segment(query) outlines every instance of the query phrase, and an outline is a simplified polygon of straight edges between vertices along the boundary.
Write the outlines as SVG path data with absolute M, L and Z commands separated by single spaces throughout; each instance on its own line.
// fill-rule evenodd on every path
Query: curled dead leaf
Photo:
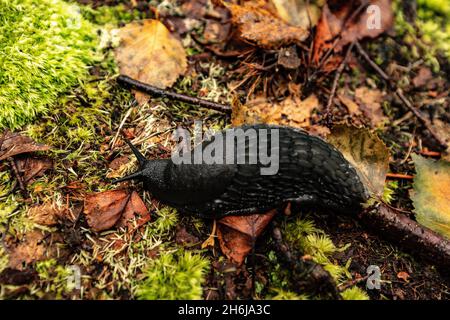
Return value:
M 232 18 L 232 23 L 237 26 L 240 33 L 241 38 L 258 46 L 267 49 L 275 49 L 292 44 L 299 44 L 308 37 L 309 33 L 305 28 L 289 25 L 277 17 L 273 14 L 259 2 L 245 2 L 242 6 L 240 5 L 226 3 L 225 6 L 230 10 Z
M 26 183 L 30 183 L 35 178 L 42 176 L 49 169 L 53 168 L 53 161 L 48 158 L 44 158 L 29 157 L 25 158 L 21 158 L 17 160 L 17 166 L 18 170 L 22 175 L 23 181 Z
M 319 101 L 315 95 L 312 95 L 302 101 L 297 97 L 289 97 L 281 102 L 273 103 L 268 102 L 265 97 L 259 97 L 250 101 L 245 105 L 234 108 L 232 116 L 232 122 L 234 126 L 245 124 L 265 123 L 272 124 L 287 125 L 295 127 L 304 128 L 310 126 L 310 117 L 313 110 L 319 108 Z
M 249 254 L 256 239 L 263 231 L 276 214 L 276 210 L 272 210 L 264 214 L 256 214 L 244 216 L 228 216 L 223 218 L 218 221 L 217 235 L 221 249 L 225 256 L 239 265 L 243 263 L 247 255 Z
M 130 194 L 124 190 L 113 190 L 93 194 L 86 196 L 84 207 L 84 212 L 87 218 L 88 225 L 94 230 L 98 232 L 109 229 L 116 225 L 120 227 L 127 226 L 129 231 L 133 230 L 134 226 L 138 227 L 150 220 L 150 215 L 145 205 L 137 193 L 134 191 Z
M 326 137 L 327 141 L 333 145 L 342 153 L 346 160 L 350 162 L 356 170 L 362 182 L 371 195 L 381 197 L 384 187 L 386 176 L 389 166 L 389 150 L 379 138 L 375 134 L 364 128 L 359 128 L 342 125 L 338 125 L 331 130 L 331 134 Z
M 327 61 L 326 63 L 322 63 L 322 71 L 329 72 L 335 70 L 343 59 L 339 54 L 348 43 L 368 37 L 375 38 L 390 28 L 393 22 L 393 14 L 390 0 L 370 0 L 368 4 L 367 8 L 361 7 L 362 1 L 358 0 L 351 1 L 342 1 L 338 2 L 334 1 L 324 5 L 321 16 L 318 23 L 314 41 L 313 56 L 313 61 L 317 67 L 320 65 L 322 60 L 330 50 L 335 53 Z
M 150 215 L 149 211 L 145 205 L 145 204 L 136 191 L 133 191 L 122 215 L 117 224 L 118 227 L 127 227 L 128 232 L 131 232 L 144 224 L 150 220 Z
M 14 133 L 7 131 L 0 135 L 0 161 L 16 155 L 40 151 L 45 151 L 50 149 L 50 146 L 45 145 L 36 143 L 34 140 L 26 136 L 24 136 L 18 133 Z
M 115 55 L 121 73 L 140 81 L 161 88 L 165 88 L 172 85 L 177 79 L 181 75 L 186 71 L 187 65 L 186 55 L 183 47 L 180 41 L 172 35 L 166 27 L 159 20 L 147 19 L 141 21 L 131 22 L 119 30 L 120 42 L 120 46 L 115 49 Z M 141 105 L 148 101 L 148 96 L 140 92 L 135 92 L 136 99 Z

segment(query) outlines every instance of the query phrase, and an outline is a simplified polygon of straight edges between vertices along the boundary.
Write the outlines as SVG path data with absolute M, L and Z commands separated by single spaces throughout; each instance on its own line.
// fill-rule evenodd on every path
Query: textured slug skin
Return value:
M 274 208 L 278 208 L 289 201 L 293 201 L 310 206 L 322 207 L 341 212 L 357 210 L 367 198 L 366 192 L 355 170 L 339 151 L 321 139 L 295 128 L 267 125 L 241 126 L 244 131 L 249 128 L 258 129 L 279 129 L 279 171 L 274 175 L 261 175 L 261 164 L 174 164 L 171 159 L 147 161 L 143 166 L 142 180 L 145 188 L 161 201 L 184 212 L 205 217 L 217 218 L 229 215 L 239 215 L 261 213 Z M 214 135 L 210 140 L 198 147 L 204 148 L 215 139 Z M 248 146 L 258 141 L 251 141 L 246 146 L 246 153 L 250 153 Z M 224 135 L 223 131 L 215 135 Z M 270 140 L 270 133 L 267 140 Z

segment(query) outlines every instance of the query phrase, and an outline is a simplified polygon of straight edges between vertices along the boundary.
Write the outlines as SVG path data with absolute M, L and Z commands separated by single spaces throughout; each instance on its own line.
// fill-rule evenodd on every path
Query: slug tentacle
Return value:
M 142 177 L 143 172 L 141 170 L 130 175 L 117 179 L 113 180 L 112 183 L 114 184 L 125 181 L 130 180 L 143 178 Z
M 146 161 L 147 161 L 145 157 L 137 148 L 137 147 L 132 144 L 128 139 L 124 138 L 123 138 L 124 140 L 128 145 L 129 146 L 136 157 L 138 161 L 141 168 L 143 167 Z

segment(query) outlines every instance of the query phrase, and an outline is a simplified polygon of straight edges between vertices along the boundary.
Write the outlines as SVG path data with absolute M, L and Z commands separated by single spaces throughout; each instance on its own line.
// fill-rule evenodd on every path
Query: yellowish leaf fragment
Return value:
M 115 57 L 119 66 L 120 73 L 148 84 L 161 88 L 170 87 L 177 79 L 181 75 L 185 73 L 187 65 L 186 53 L 180 41 L 174 36 L 169 31 L 160 21 L 151 19 L 141 21 L 131 22 L 119 30 L 120 43 L 119 47 L 115 49 Z M 148 100 L 148 96 L 142 93 L 135 92 L 135 97 L 141 105 Z
M 416 218 L 419 223 L 440 234 L 450 239 L 450 162 L 442 160 L 438 161 L 428 159 L 412 153 L 412 158 L 414 162 L 417 173 L 414 179 L 414 191 L 411 196 L 415 209 Z

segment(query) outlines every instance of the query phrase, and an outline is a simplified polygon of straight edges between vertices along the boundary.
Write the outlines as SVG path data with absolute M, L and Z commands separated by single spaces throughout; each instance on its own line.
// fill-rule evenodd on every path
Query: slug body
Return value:
M 140 170 L 136 173 L 116 181 L 137 179 L 143 182 L 144 188 L 149 191 L 160 201 L 186 213 L 212 218 L 218 218 L 229 215 L 240 215 L 262 213 L 274 208 L 278 208 L 289 202 L 298 202 L 303 205 L 310 205 L 322 207 L 341 212 L 351 212 L 357 210 L 367 199 L 367 193 L 356 171 L 337 149 L 319 138 L 300 130 L 288 127 L 261 124 L 231 129 L 253 130 L 258 133 L 254 136 L 249 136 L 244 148 L 239 141 L 234 141 L 235 151 L 240 149 L 248 159 L 260 152 L 260 146 L 267 142 L 270 153 L 277 153 L 278 169 L 275 174 L 262 174 L 262 169 L 267 167 L 267 163 L 229 163 L 224 160 L 222 164 L 213 163 L 189 164 L 185 163 L 177 164 L 171 159 L 146 160 L 134 146 L 130 146 L 140 162 Z M 189 156 L 192 160 L 198 147 L 204 150 L 220 137 L 225 149 L 225 131 L 221 131 L 192 150 Z M 277 130 L 276 146 L 272 140 L 273 130 Z M 260 129 L 266 130 L 267 134 L 262 135 Z M 237 153 L 234 154 L 236 161 Z

